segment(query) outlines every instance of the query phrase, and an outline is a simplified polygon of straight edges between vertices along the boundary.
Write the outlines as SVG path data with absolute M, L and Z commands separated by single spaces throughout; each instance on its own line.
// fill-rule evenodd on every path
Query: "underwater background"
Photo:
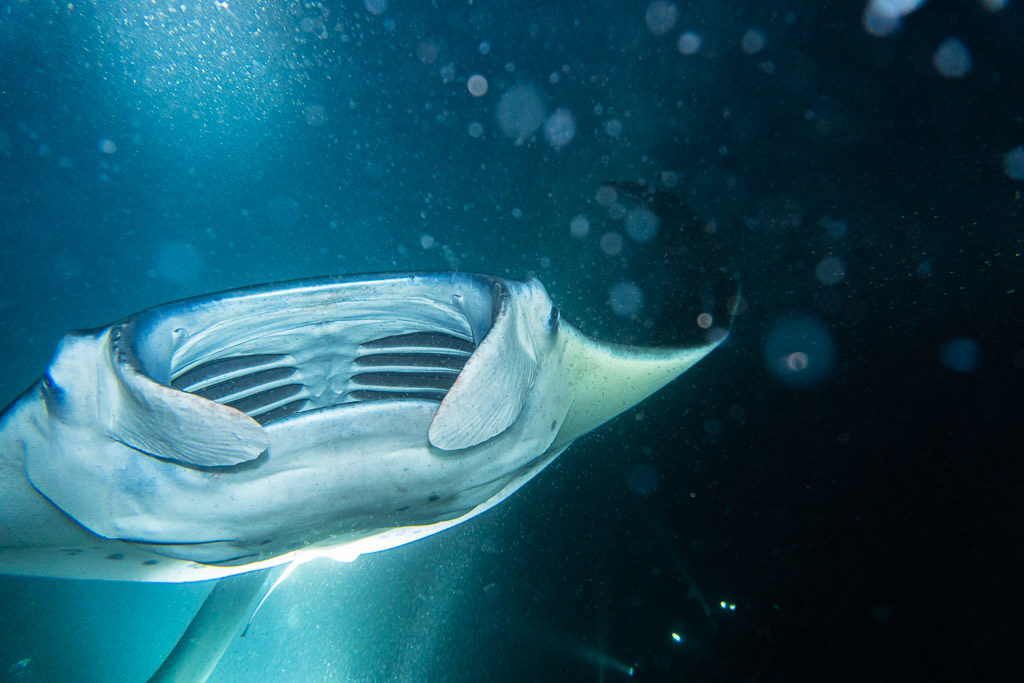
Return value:
M 542 280 L 567 320 L 608 341 L 665 345 L 698 333 L 697 314 L 732 294 L 719 281 L 739 273 L 743 298 L 729 341 L 671 386 L 581 440 L 527 487 L 488 513 L 440 535 L 345 565 L 322 560 L 302 566 L 274 593 L 223 659 L 212 681 L 796 681 L 1018 680 L 1021 669 L 1021 455 L 1024 382 L 1024 4 L 1018 0 L 694 1 L 333 0 L 324 2 L 3 0 L 0 13 L 0 405 L 6 405 L 42 373 L 60 337 L 71 329 L 96 327 L 158 303 L 238 286 L 328 274 L 455 269 Z M 158 668 L 210 586 L 83 582 L 0 576 L 0 681 L 142 681 Z

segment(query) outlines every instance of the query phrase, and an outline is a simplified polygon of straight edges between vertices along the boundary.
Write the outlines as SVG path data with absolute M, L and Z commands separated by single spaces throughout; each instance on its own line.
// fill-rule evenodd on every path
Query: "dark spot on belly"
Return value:
M 159 561 L 154 559 L 149 559 L 145 561 L 141 564 L 149 566 L 155 565 L 159 563 Z
M 114 553 L 107 556 L 106 559 L 113 560 L 120 560 L 124 559 L 124 555 L 120 553 Z
M 400 507 L 395 510 L 397 512 L 403 512 L 408 510 L 410 506 L 406 505 Z
M 65 555 L 70 556 L 81 554 L 83 551 L 82 549 L 74 548 L 70 548 L 68 549 L 64 549 L 63 552 Z
M 260 545 L 266 545 L 271 543 L 272 542 L 271 539 L 266 539 L 262 541 L 261 541 Z
M 558 420 L 553 420 L 550 427 L 550 431 L 554 431 L 556 427 L 557 421 Z
M 429 502 L 435 502 L 439 500 L 440 496 L 436 494 L 432 494 L 428 497 Z

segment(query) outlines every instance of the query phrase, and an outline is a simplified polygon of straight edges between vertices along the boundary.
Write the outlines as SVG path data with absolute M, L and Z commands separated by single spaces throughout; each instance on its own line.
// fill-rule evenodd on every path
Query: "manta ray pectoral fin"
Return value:
M 158 457 L 199 466 L 231 466 L 254 459 L 268 448 L 268 439 L 261 425 L 244 413 L 232 407 L 162 385 L 126 366 L 118 366 L 124 400 L 118 412 L 111 437 L 133 448 Z
M 491 328 L 465 365 L 437 411 L 429 428 L 429 440 L 432 445 L 443 450 L 458 450 L 475 446 L 502 433 L 514 423 L 523 408 L 537 373 L 537 361 L 521 324 L 515 303 L 505 290 L 501 294 L 500 309 Z
M 730 311 L 726 328 L 715 327 L 707 331 L 704 343 L 685 347 L 647 348 L 604 343 L 591 339 L 570 326 L 565 326 L 567 341 L 566 358 L 574 400 L 555 440 L 556 445 L 567 444 L 639 402 L 688 370 L 721 344 L 728 336 L 735 310 L 735 303 Z M 740 294 L 738 289 L 733 301 L 738 301 Z

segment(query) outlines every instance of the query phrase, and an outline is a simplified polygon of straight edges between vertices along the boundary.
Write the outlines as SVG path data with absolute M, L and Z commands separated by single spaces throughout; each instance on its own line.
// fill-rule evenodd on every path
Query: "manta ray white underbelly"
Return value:
M 249 288 L 155 307 L 107 327 L 65 336 L 45 376 L 0 415 L 0 573 L 76 578 L 151 581 L 198 581 L 324 555 L 343 560 L 404 544 L 450 527 L 498 504 L 544 468 L 574 440 L 672 380 L 716 347 L 726 331 L 714 328 L 704 343 L 690 348 L 644 349 L 603 344 L 590 339 L 562 320 L 539 281 L 516 282 L 480 275 L 444 273 L 315 280 Z

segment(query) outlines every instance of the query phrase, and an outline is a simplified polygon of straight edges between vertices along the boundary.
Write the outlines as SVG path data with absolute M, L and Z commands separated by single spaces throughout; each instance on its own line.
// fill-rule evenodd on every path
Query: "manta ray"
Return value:
M 201 581 L 247 574 L 223 586 L 242 586 L 205 613 L 219 619 L 240 614 L 267 588 L 260 570 L 326 557 L 345 561 L 405 544 L 460 524 L 502 502 L 545 468 L 577 438 L 630 407 L 689 369 L 723 341 L 728 325 L 712 327 L 703 343 L 685 348 L 643 348 L 595 342 L 564 320 L 539 280 L 516 281 L 468 273 L 422 273 L 316 279 L 252 287 L 156 306 L 99 329 L 69 333 L 61 342 L 45 374 L 0 414 L 0 573 L 78 579 L 167 582 Z

